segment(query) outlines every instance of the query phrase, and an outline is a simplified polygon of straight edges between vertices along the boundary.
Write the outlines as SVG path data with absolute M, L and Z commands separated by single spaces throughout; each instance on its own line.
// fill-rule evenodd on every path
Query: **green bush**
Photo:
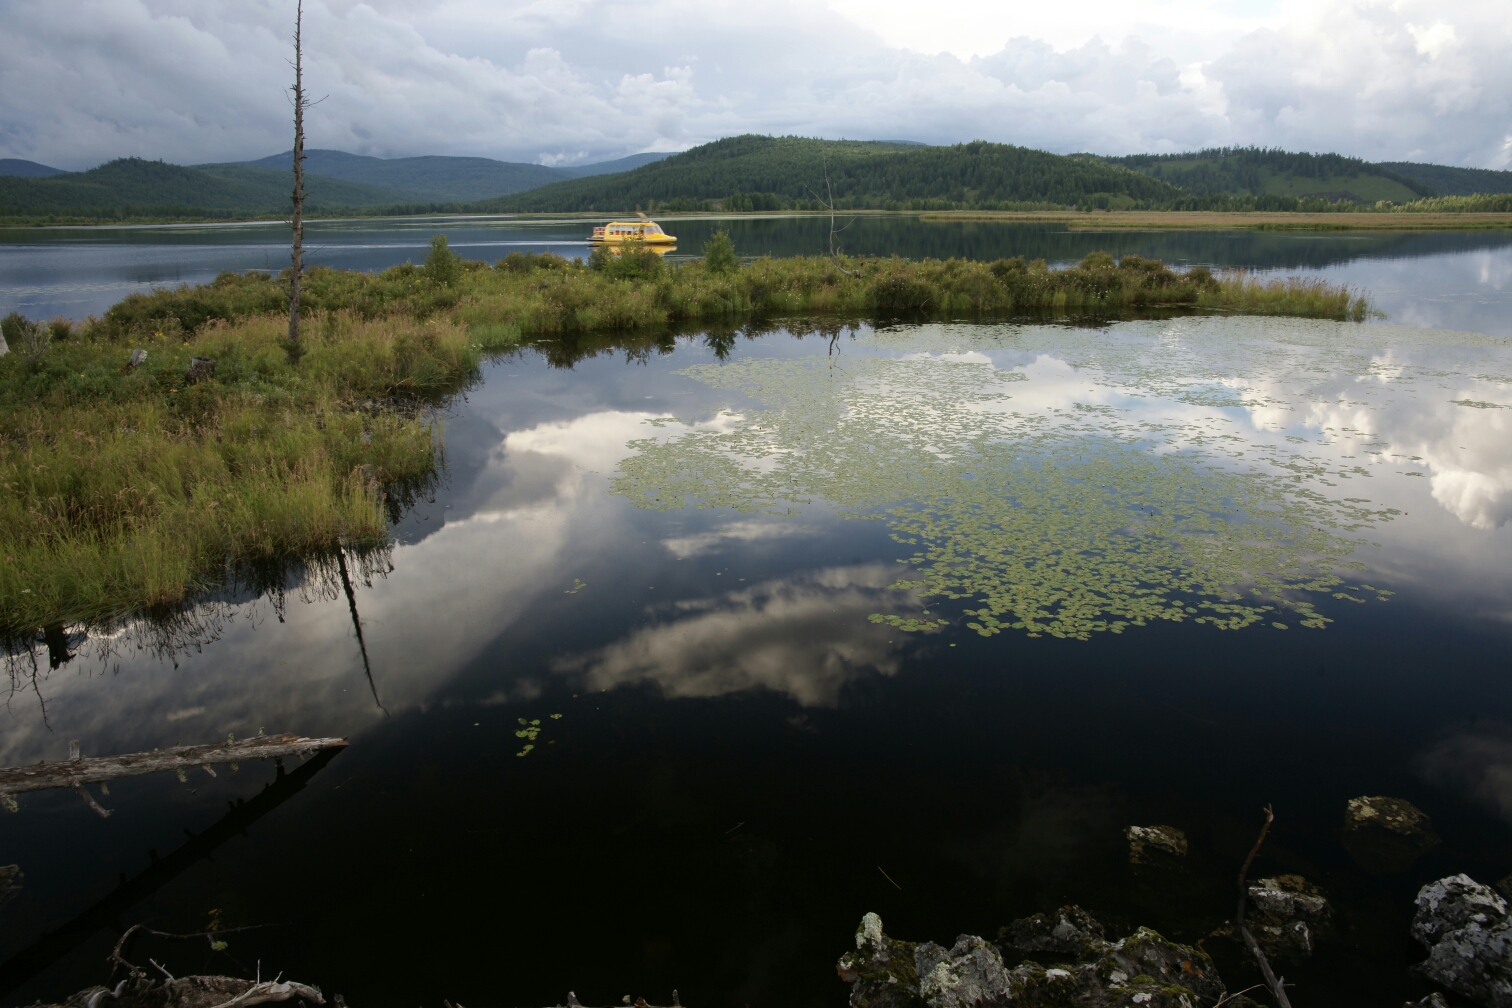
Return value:
M 721 229 L 716 231 L 703 247 L 704 263 L 706 270 L 715 274 L 726 274 L 734 272 L 739 268 L 739 261 L 732 241 L 726 230 Z
M 590 269 L 614 279 L 627 280 L 638 280 L 654 278 L 662 275 L 666 268 L 662 256 L 639 241 L 623 243 L 617 250 L 602 244 L 590 255 L 588 265 Z
M 438 234 L 431 237 L 429 254 L 426 261 L 427 276 L 436 284 L 455 285 L 461 277 L 462 263 L 458 256 L 450 250 L 447 238 L 444 234 Z

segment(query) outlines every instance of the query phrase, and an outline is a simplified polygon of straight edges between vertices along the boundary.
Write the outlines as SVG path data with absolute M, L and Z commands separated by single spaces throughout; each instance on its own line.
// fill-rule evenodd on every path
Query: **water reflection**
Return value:
M 593 653 L 565 657 L 554 663 L 556 672 L 580 675 L 587 689 L 604 690 L 627 684 L 652 683 L 667 697 L 715 697 L 759 688 L 790 696 L 803 706 L 834 705 L 844 684 L 864 673 L 895 674 L 901 663 L 887 632 L 866 623 L 867 615 L 881 608 L 903 608 L 911 602 L 902 592 L 888 590 L 896 572 L 880 564 L 855 568 L 828 569 L 702 599 L 679 600 L 656 611 L 657 622 Z
M 1422 873 L 1504 872 L 1507 745 L 1493 721 L 1512 717 L 1497 671 L 1512 620 L 1505 424 L 1512 345 L 1472 334 L 1282 320 L 1183 318 L 1092 325 L 762 326 L 547 343 L 496 361 L 446 420 L 446 477 L 402 510 L 393 550 L 251 579 L 190 611 L 90 635 L 65 626 L 38 636 L 17 670 L 0 753 L 7 765 L 59 757 L 74 737 L 90 752 L 131 751 L 268 730 L 352 737 L 342 769 L 260 823 L 259 845 L 230 845 L 121 915 L 165 917 L 193 931 L 210 907 L 242 906 L 245 923 L 287 919 L 287 891 L 348 912 L 309 920 L 278 949 L 278 965 L 377 1003 L 390 996 L 384 965 L 402 954 L 418 965 L 401 993 L 418 1003 L 498 989 L 491 953 L 504 941 L 539 967 L 510 992 L 522 1004 L 634 981 L 703 991 L 699 1004 L 822 1003 L 834 994 L 830 962 L 865 907 L 920 922 L 910 933 L 941 939 L 1072 901 L 1110 905 L 1133 922 L 1191 928 L 1191 919 L 1128 889 L 1121 830 L 1132 821 L 1181 825 L 1220 879 L 1200 913 L 1226 915 L 1233 869 L 1253 841 L 1253 807 L 1273 800 L 1287 815 L 1267 871 L 1297 870 L 1354 904 L 1367 938 L 1302 975 L 1309 989 L 1398 994 L 1415 876 L 1388 883 L 1357 877 L 1334 836 L 1343 801 L 1360 794 L 1402 794 L 1429 811 L 1447 842 Z M 75 799 L 5 818 L 8 859 L 24 864 L 30 889 L 0 920 L 0 948 L 11 953 L 89 909 L 140 852 L 217 821 L 234 782 L 170 780 L 123 798 L 104 826 Z M 1088 588 L 1166 609 L 1206 578 L 1209 603 L 1277 607 L 1251 626 L 1222 634 L 1190 624 L 1213 608 L 1075 640 L 971 632 L 967 598 L 924 598 L 895 582 L 964 577 L 1008 600 L 1044 604 L 1046 583 L 1065 588 L 1064 619 L 1094 622 Z M 63 994 L 94 982 L 104 950 L 84 945 L 18 992 L 18 999 Z M 589 964 L 557 937 L 585 916 L 622 913 L 638 910 Z M 518 721 L 556 714 L 529 759 L 519 759 Z M 613 483 L 649 466 L 654 477 L 630 500 Z M 1305 601 L 1327 629 L 1309 633 L 1295 619 Z M 912 555 L 943 543 L 957 548 L 948 564 Z M 476 928 L 479 904 L 514 909 Z M 1166 595 L 1139 595 L 1152 571 Z M 409 922 L 440 922 L 417 938 Z

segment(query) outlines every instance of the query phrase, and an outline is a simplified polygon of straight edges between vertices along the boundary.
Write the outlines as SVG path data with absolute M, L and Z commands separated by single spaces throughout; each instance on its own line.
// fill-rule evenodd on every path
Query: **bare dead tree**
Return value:
M 836 241 L 837 234 L 844 231 L 854 222 L 854 218 L 841 228 L 835 228 L 836 214 L 831 186 L 827 170 L 827 156 L 821 160 L 827 198 L 821 199 L 811 187 L 806 186 L 816 200 L 824 204 L 828 209 L 830 221 L 829 240 L 829 255 L 835 261 L 836 267 L 846 274 L 854 277 L 859 275 L 843 268 L 839 262 L 839 252 Z
M 304 113 L 313 103 L 306 98 L 302 83 L 302 0 L 298 0 L 296 10 L 296 29 L 294 35 L 294 58 L 291 62 L 295 72 L 295 82 L 292 89 L 293 97 L 295 135 L 293 148 L 292 241 L 291 257 L 292 263 L 289 315 L 288 337 L 291 347 L 298 348 L 300 344 L 300 304 L 302 273 L 303 237 L 303 205 L 305 197 L 303 176 L 304 144 Z
M 1244 919 L 1248 899 L 1247 874 L 1265 839 L 1274 817 L 1272 807 L 1268 805 L 1264 808 L 1265 819 L 1257 840 L 1245 860 L 1238 877 L 1239 898 L 1235 921 L 1244 943 L 1256 960 L 1266 984 L 1276 1000 L 1278 1008 L 1291 1008 L 1285 989 L 1284 978 L 1277 978 L 1264 953 L 1245 924 Z

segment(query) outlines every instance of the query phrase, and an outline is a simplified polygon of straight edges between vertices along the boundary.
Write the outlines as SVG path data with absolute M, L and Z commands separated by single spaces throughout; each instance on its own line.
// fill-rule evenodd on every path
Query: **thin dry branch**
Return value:
M 1274 973 L 1265 955 L 1245 924 L 1244 919 L 1248 899 L 1247 874 L 1264 841 L 1274 817 L 1272 807 L 1268 805 L 1264 808 L 1265 819 L 1256 842 L 1245 859 L 1238 877 L 1239 900 L 1236 915 L 1236 925 L 1246 945 L 1256 960 L 1267 986 L 1276 1000 L 1278 1008 L 1292 1008 L 1285 992 L 1284 978 L 1278 978 Z

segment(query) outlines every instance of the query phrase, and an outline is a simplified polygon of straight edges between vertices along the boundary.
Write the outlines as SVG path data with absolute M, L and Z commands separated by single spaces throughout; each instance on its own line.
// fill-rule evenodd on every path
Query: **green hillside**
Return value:
M 139 213 L 156 209 L 263 212 L 276 212 L 289 207 L 291 186 L 290 173 L 239 166 L 211 166 L 199 169 L 126 157 L 84 172 L 58 174 L 43 178 L 0 177 L 0 217 L 46 214 L 87 215 L 128 208 Z M 308 189 L 311 206 L 346 207 L 381 205 L 394 203 L 397 195 L 390 190 L 336 180 L 311 178 Z
M 1475 194 L 1501 194 L 1512 193 L 1512 171 L 1504 171 L 1404 162 L 1383 162 L 1380 166 L 1411 178 L 1432 188 L 1437 196 L 1463 196 Z
M 726 210 L 820 209 L 827 174 L 837 207 L 890 209 L 1009 208 L 1025 205 L 1095 203 L 1108 207 L 1178 196 L 1169 185 L 1119 166 L 1006 145 L 981 142 L 944 147 L 878 142 L 838 141 L 747 135 L 715 141 L 626 173 L 560 182 L 511 197 L 479 204 L 477 208 L 505 211 L 622 211 L 636 208 L 699 209 L 718 201 Z
M 1152 176 L 1195 196 L 1234 195 L 1312 197 L 1367 203 L 1388 200 L 1399 204 L 1435 194 L 1432 186 L 1383 166 L 1335 154 L 1313 154 L 1252 147 L 1246 148 L 1214 148 L 1191 153 L 1160 155 L 1133 155 L 1100 159 Z
M 386 188 L 401 195 L 396 199 L 392 195 L 384 202 L 469 202 L 518 192 L 572 177 L 568 171 L 535 164 L 505 162 L 479 157 L 428 156 L 388 159 L 352 154 L 335 150 L 313 149 L 306 152 L 305 170 L 308 175 Z M 291 171 L 292 155 L 292 151 L 244 163 L 252 167 L 278 171 L 286 175 Z

